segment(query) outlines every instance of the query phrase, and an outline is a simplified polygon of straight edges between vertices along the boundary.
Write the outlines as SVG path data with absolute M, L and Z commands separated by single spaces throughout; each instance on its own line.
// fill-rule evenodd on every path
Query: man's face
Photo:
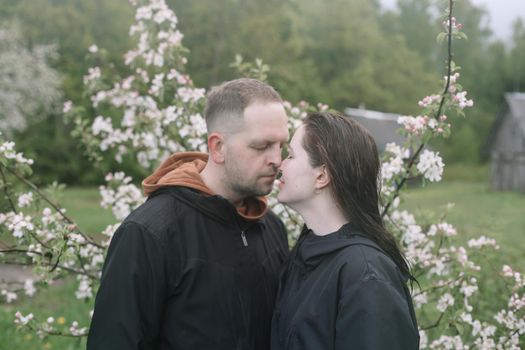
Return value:
M 281 155 L 282 148 L 289 138 L 287 122 L 287 116 L 281 103 L 255 103 L 250 105 L 244 110 L 243 127 L 236 133 L 229 135 L 225 143 L 225 181 L 232 192 L 241 199 L 253 196 L 262 196 L 267 194 L 271 191 L 280 165 L 282 160 Z

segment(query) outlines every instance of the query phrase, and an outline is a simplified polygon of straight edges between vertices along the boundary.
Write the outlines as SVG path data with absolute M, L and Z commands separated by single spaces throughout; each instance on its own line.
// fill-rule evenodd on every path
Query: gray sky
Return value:
M 511 25 L 514 20 L 518 17 L 520 17 L 525 20 L 525 0 L 470 0 L 475 4 L 484 6 L 488 11 L 490 17 L 489 20 L 489 26 L 493 31 L 496 38 L 508 41 L 511 39 L 512 32 Z M 395 6 L 396 0 L 381 0 L 382 4 L 387 8 L 392 8 Z M 457 19 L 461 22 L 461 18 Z

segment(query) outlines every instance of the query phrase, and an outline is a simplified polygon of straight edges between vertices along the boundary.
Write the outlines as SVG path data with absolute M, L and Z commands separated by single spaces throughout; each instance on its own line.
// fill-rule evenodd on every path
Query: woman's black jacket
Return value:
M 272 350 L 319 350 L 324 349 L 345 350 L 410 350 L 419 348 L 419 335 L 410 294 L 406 285 L 407 278 L 403 276 L 392 260 L 370 239 L 350 224 L 346 224 L 340 230 L 325 236 L 316 236 L 312 231 L 305 229 L 292 252 L 290 260 L 281 277 L 276 307 L 272 323 Z

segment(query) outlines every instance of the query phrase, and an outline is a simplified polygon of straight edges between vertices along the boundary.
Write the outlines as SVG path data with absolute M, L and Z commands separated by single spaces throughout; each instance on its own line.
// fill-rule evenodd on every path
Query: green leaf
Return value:
M 445 39 L 446 41 L 447 36 L 447 33 L 443 32 L 441 33 L 439 33 L 436 40 L 437 40 L 437 42 L 441 44 Z

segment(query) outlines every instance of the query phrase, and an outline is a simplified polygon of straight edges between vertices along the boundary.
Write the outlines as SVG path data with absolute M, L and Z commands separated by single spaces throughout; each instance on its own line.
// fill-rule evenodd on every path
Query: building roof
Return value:
M 374 138 L 379 151 L 384 151 L 387 143 L 394 142 L 397 144 L 402 145 L 406 140 L 404 136 L 400 135 L 397 131 L 401 126 L 396 122 L 400 115 L 391 113 L 385 113 L 377 111 L 362 109 L 364 108 L 346 108 L 344 111 L 347 116 L 355 120 L 369 131 Z

